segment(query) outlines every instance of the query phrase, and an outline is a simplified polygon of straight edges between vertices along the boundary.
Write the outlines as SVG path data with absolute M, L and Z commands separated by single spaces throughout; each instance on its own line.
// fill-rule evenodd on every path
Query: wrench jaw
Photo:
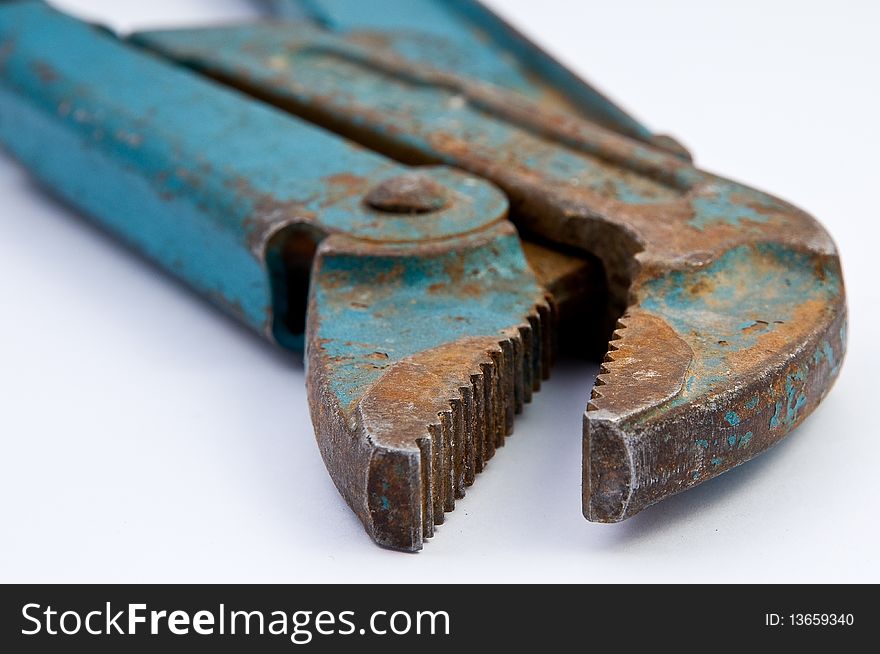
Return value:
M 467 488 L 512 431 L 513 415 L 517 409 L 517 387 L 525 381 L 524 365 L 534 374 L 534 362 L 517 361 L 516 351 L 521 351 L 522 339 L 508 330 L 500 341 L 498 337 L 468 338 L 418 354 L 392 366 L 380 380 L 368 390 L 358 408 L 360 428 L 374 446 L 367 481 L 367 497 L 371 534 L 376 541 L 388 547 L 410 550 L 419 549 L 423 539 L 433 535 L 434 525 L 444 523 L 444 513 L 454 509 L 456 499 L 464 497 Z
M 630 426 L 633 418 L 651 407 L 662 406 L 680 394 L 693 358 L 693 352 L 665 321 L 651 314 L 636 309 L 620 320 L 609 344 L 609 350 L 601 366 L 584 419 L 584 462 L 583 501 L 584 513 L 589 520 L 611 522 L 622 520 L 626 515 L 636 484 L 637 463 L 633 459 L 634 440 L 637 430 Z M 628 383 L 620 384 L 617 379 L 626 379 Z
M 791 232 L 784 238 L 733 245 L 704 265 L 642 274 L 633 292 L 634 302 L 618 323 L 584 418 L 584 459 L 583 510 L 589 521 L 619 522 L 666 497 L 700 483 L 746 461 L 780 441 L 816 407 L 837 377 L 846 346 L 846 304 L 839 261 L 830 240 L 816 239 L 818 224 L 803 213 L 788 215 L 789 224 L 804 220 L 803 229 Z M 776 235 L 778 225 L 767 230 Z
M 318 249 L 312 273 L 307 329 L 307 384 L 319 448 L 335 484 L 378 545 L 394 549 L 417 552 L 434 531 L 513 429 L 513 418 L 538 387 L 549 366 L 553 342 L 553 309 L 521 251 L 517 234 L 510 224 L 503 220 L 481 232 L 427 245 L 376 243 L 339 235 L 329 236 Z

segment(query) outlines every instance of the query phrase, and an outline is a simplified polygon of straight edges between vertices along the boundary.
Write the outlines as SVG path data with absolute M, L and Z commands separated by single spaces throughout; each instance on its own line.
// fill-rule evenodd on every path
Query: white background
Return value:
M 695 152 L 699 165 L 783 196 L 820 218 L 834 236 L 842 253 L 850 304 L 850 350 L 839 380 L 826 401 L 793 436 L 759 459 L 617 525 L 589 524 L 580 515 L 581 417 L 594 369 L 563 363 L 516 424 L 515 434 L 420 555 L 406 555 L 376 548 L 336 492 L 317 452 L 308 415 L 302 367 L 294 357 L 275 351 L 42 193 L 14 162 L 0 156 L 0 581 L 278 581 L 880 581 L 880 440 L 877 427 L 878 331 L 878 194 L 880 3 L 865 1 L 644 2 L 495 0 L 490 4 L 570 65 L 658 130 L 675 134 Z M 65 1 L 56 4 L 123 29 L 254 16 L 252 5 L 235 0 Z

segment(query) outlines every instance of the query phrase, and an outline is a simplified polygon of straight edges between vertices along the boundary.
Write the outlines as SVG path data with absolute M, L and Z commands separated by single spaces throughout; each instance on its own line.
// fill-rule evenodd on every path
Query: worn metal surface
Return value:
M 291 25 L 267 25 L 228 29 L 155 33 L 137 36 L 139 41 L 193 67 L 398 158 L 409 161 L 441 162 L 458 166 L 498 183 L 511 200 L 514 220 L 522 229 L 555 243 L 586 251 L 602 260 L 610 293 L 609 316 L 623 315 L 584 418 L 584 514 L 591 520 L 618 521 L 669 495 L 706 480 L 759 453 L 782 438 L 818 404 L 837 375 L 845 347 L 845 300 L 837 252 L 825 230 L 807 214 L 772 196 L 701 171 L 683 159 L 506 90 L 403 58 L 393 46 Z
M 404 59 L 505 88 L 544 105 L 590 120 L 607 128 L 666 149 L 682 157 L 689 158 L 687 151 L 671 137 L 654 133 L 600 92 L 563 66 L 513 27 L 476 0 L 304 0 L 261 0 L 278 16 L 298 21 L 307 21 L 321 28 L 367 44 L 379 44 Z
M 815 220 L 780 199 L 695 169 L 676 148 L 611 110 L 562 69 L 473 2 L 415 1 L 396 13 L 364 11 L 359 3 L 300 2 L 324 27 L 283 24 L 137 34 L 134 42 L 225 83 L 231 90 L 55 12 L 36 0 L 0 4 L 0 140 L 56 192 L 267 337 L 289 347 L 306 343 L 310 405 L 321 452 L 335 483 L 377 543 L 416 551 L 510 432 L 513 418 L 550 368 L 558 322 L 577 339 L 597 342 L 620 317 L 584 419 L 584 513 L 591 520 L 617 521 L 746 460 L 781 439 L 817 405 L 839 371 L 845 347 L 845 299 L 836 250 Z M 524 248 L 506 216 L 509 203 L 518 228 L 535 241 Z M 397 160 L 370 152 L 310 123 L 316 123 Z M 477 177 L 438 165 L 410 169 L 410 164 L 450 164 Z

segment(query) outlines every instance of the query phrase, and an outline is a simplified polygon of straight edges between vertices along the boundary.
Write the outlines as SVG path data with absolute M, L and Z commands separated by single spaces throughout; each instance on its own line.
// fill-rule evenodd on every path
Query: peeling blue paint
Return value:
M 747 446 L 754 435 L 752 431 L 748 431 L 741 437 L 739 445 L 740 448 L 743 448 Z
M 829 365 L 833 367 L 835 364 L 835 359 L 833 350 L 829 342 L 827 340 L 823 342 L 822 347 L 825 358 Z
M 723 458 L 721 457 L 713 457 L 710 462 L 713 466 L 717 466 L 719 465 L 723 462 Z
M 663 318 L 678 334 L 686 335 L 698 344 L 690 374 L 682 392 L 670 402 L 670 407 L 680 406 L 693 398 L 727 385 L 733 362 L 739 354 L 753 347 L 782 324 L 791 321 L 797 308 L 807 301 L 830 303 L 838 296 L 840 289 L 840 276 L 831 270 L 824 271 L 824 283 L 816 283 L 816 261 L 810 256 L 772 243 L 733 248 L 708 266 L 688 272 L 676 271 L 646 283 L 639 292 L 639 302 L 643 308 Z M 743 314 L 758 318 L 767 325 L 760 329 L 742 329 L 758 320 L 743 321 Z
M 759 396 L 755 396 L 747 402 L 744 406 L 747 410 L 751 410 L 755 409 L 758 404 L 759 400 Z
M 796 403 L 790 415 L 789 419 L 789 423 L 793 424 L 797 417 L 797 413 L 806 405 L 807 399 L 804 393 L 800 393 L 797 398 Z
M 458 163 L 456 154 L 439 147 L 436 135 L 443 134 L 446 141 L 457 141 L 483 152 L 518 152 L 518 165 L 564 184 L 571 183 L 625 203 L 646 205 L 678 200 L 684 192 L 668 181 L 646 175 L 638 176 L 586 147 L 563 147 L 518 126 L 473 102 L 462 102 L 461 91 L 453 85 L 413 83 L 410 79 L 388 74 L 379 67 L 363 63 L 363 47 L 338 35 L 306 25 L 286 23 L 142 33 L 135 36 L 138 42 L 176 58 L 208 66 L 227 75 L 247 80 L 248 85 L 272 89 L 272 93 L 303 105 L 319 103 L 324 111 L 335 114 L 346 123 L 356 122 L 351 107 L 369 108 L 369 119 L 360 121 L 362 129 L 395 143 L 395 147 L 421 153 L 427 158 L 454 165 Z M 633 143 L 633 156 L 645 161 L 669 160 L 667 153 Z M 458 74 L 472 65 L 462 53 L 455 54 L 460 63 L 451 68 Z M 279 82 L 279 72 L 266 62 L 280 59 L 289 73 Z M 389 46 L 393 49 L 407 40 L 390 34 Z M 422 38 L 418 45 L 423 57 L 428 47 Z M 416 49 L 406 47 L 406 55 Z
M 737 426 L 740 422 L 740 417 L 736 412 L 732 411 L 728 411 L 725 415 L 725 419 L 729 425 L 733 426 Z
M 407 60 L 450 71 L 516 91 L 525 96 L 548 104 L 559 97 L 567 109 L 577 111 L 601 124 L 643 140 L 651 138 L 651 132 L 603 95 L 583 82 L 541 51 L 511 32 L 508 26 L 477 2 L 454 0 L 372 0 L 368 3 L 349 0 L 274 0 L 273 4 L 279 14 L 297 21 L 308 18 L 325 29 L 344 34 L 363 31 L 384 33 L 390 49 Z
M 728 445 L 732 447 L 733 446 L 735 445 L 737 440 L 737 436 L 736 435 L 732 435 L 728 437 Z
M 795 382 L 803 382 L 807 376 L 803 369 L 799 368 L 787 376 L 786 385 L 786 412 L 785 419 L 788 426 L 792 426 L 796 421 L 800 410 L 806 405 L 806 396 L 801 391 L 802 387 Z
M 770 429 L 777 428 L 780 424 L 780 416 L 782 409 L 782 402 L 778 401 L 775 404 L 775 408 L 774 413 L 770 420 L 769 425 Z
M 704 439 L 699 439 L 695 441 L 695 444 L 705 449 L 708 449 L 709 445 L 708 440 Z
M 698 197 L 693 200 L 694 216 L 688 223 L 700 231 L 718 224 L 725 224 L 739 228 L 745 221 L 761 224 L 768 222 L 771 218 L 767 212 L 783 209 L 774 199 L 752 189 L 733 183 L 728 183 L 714 187 L 712 194 Z M 762 208 L 763 212 L 754 207 Z
M 335 368 L 328 383 L 344 408 L 351 406 L 371 384 L 383 374 L 386 367 L 409 356 L 468 337 L 495 336 L 500 340 L 502 331 L 524 324 L 544 294 L 525 260 L 517 234 L 508 232 L 481 246 L 459 248 L 430 257 L 416 247 L 409 254 L 398 256 L 364 256 L 359 253 L 329 253 L 322 255 L 313 273 L 310 310 L 317 328 L 313 336 Z M 378 366 L 375 351 L 381 351 L 385 356 Z M 471 292 L 460 292 L 465 281 Z
M 828 364 L 830 368 L 834 369 L 835 365 L 835 358 L 833 350 L 829 342 L 825 339 L 816 349 L 813 355 L 813 361 L 815 365 L 819 365 L 824 359 Z

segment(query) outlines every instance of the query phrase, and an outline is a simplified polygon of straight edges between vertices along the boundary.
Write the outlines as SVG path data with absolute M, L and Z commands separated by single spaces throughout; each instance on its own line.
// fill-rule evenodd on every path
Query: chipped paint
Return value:
M 366 258 L 359 253 L 324 257 L 319 280 L 313 284 L 312 307 L 322 319 L 313 334 L 324 356 L 335 363 L 337 373 L 327 380 L 344 411 L 394 362 L 457 339 L 497 333 L 524 320 L 544 294 L 529 270 L 515 233 L 500 235 L 489 245 L 451 250 L 440 256 L 427 256 L 423 249 L 413 248 L 410 255 L 404 253 Z M 381 365 L 376 365 L 375 352 L 378 347 L 384 355 Z
M 780 416 L 782 409 L 783 404 L 780 400 L 774 403 L 774 412 L 771 418 L 768 426 L 772 429 L 779 427 L 780 423 Z
M 779 210 L 780 205 L 771 199 L 756 200 L 750 189 L 733 184 L 709 188 L 693 200 L 694 216 L 688 223 L 700 231 L 719 223 L 736 227 L 740 227 L 746 222 L 762 224 L 770 220 L 770 212 Z M 749 197 L 748 203 L 743 203 L 743 197 Z
M 354 34 L 359 41 L 390 49 L 403 59 L 421 64 L 456 72 L 471 78 L 512 90 L 525 97 L 575 114 L 631 137 L 665 147 L 680 156 L 688 157 L 683 147 L 669 137 L 659 137 L 602 94 L 519 34 L 480 3 L 473 0 L 374 0 L 370 3 L 353 3 L 347 0 L 270 0 L 280 14 L 301 22 L 305 16 L 324 29 L 341 34 Z M 282 71 L 291 66 L 288 57 L 276 56 L 275 63 Z M 462 110 L 465 100 L 454 95 L 449 105 Z

